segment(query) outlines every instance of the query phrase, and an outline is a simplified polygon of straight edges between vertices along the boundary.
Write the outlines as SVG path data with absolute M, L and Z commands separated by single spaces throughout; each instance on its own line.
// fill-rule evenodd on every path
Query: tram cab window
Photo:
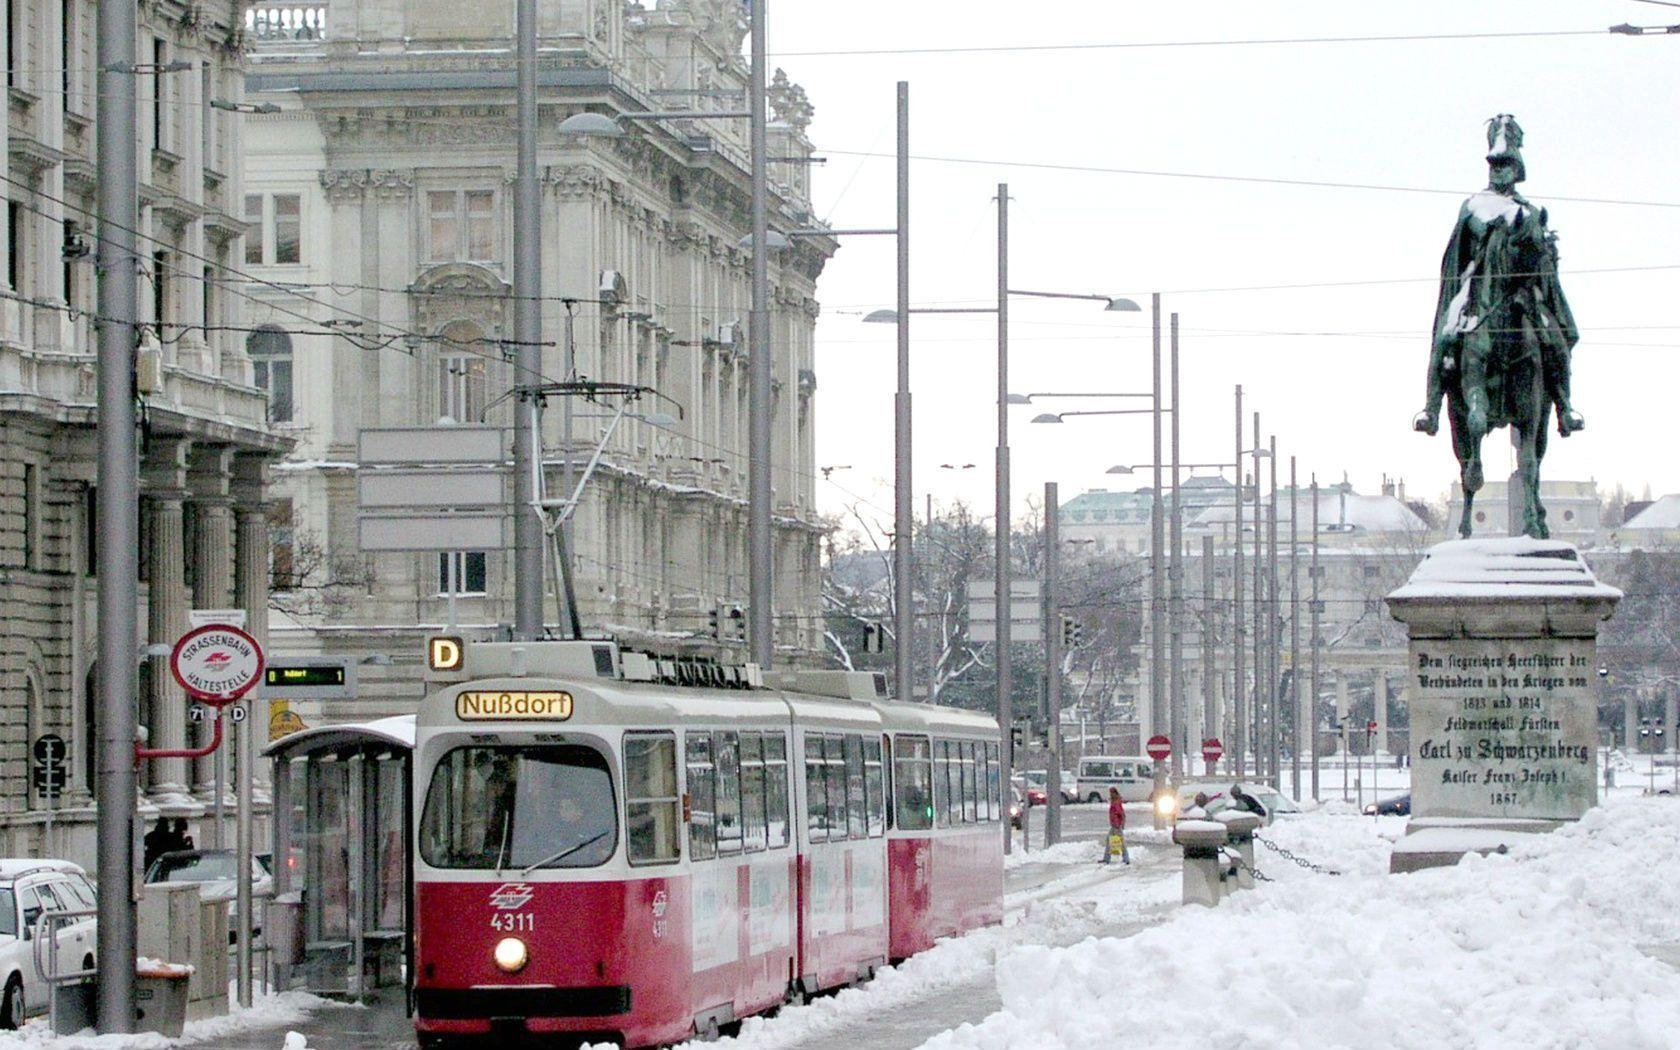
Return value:
M 805 767 L 805 789 L 808 829 L 808 839 L 813 842 L 828 841 L 830 824 L 825 763 L 821 736 L 808 733 L 804 739 Z
M 933 741 L 934 760 L 933 779 L 934 817 L 936 826 L 942 828 L 950 826 L 950 798 L 949 761 L 946 741 Z
M 462 746 L 446 752 L 434 770 L 424 804 L 420 832 L 420 858 L 431 867 L 450 869 L 588 868 L 605 863 L 616 849 L 617 807 L 606 757 L 594 748 L 581 745 Z
M 628 858 L 631 864 L 670 863 L 679 858 L 680 797 L 677 786 L 675 738 L 669 733 L 646 734 L 626 733 L 624 740 L 624 767 L 626 806 L 626 834 Z
M 766 848 L 767 838 L 765 766 L 763 759 L 763 738 L 761 734 L 749 732 L 740 734 L 741 800 L 742 847 L 749 852 L 759 852 Z
M 959 751 L 961 759 L 960 778 L 962 793 L 962 819 L 964 823 L 975 823 L 978 818 L 975 743 L 971 741 L 961 741 L 952 745 Z
M 765 735 L 763 746 L 765 769 L 765 803 L 768 846 L 772 849 L 785 848 L 790 842 L 787 745 L 787 736 L 778 732 Z
M 741 772 L 739 734 L 735 732 L 719 732 L 714 734 L 714 751 L 716 775 L 716 788 L 717 842 L 720 855 L 738 854 L 742 851 L 743 839 L 741 795 Z
M 717 854 L 715 803 L 715 775 L 713 762 L 711 733 L 692 733 L 685 734 L 687 784 L 690 810 L 689 829 L 690 856 L 692 860 L 713 859 Z
M 894 782 L 896 793 L 896 825 L 903 830 L 924 830 L 931 827 L 933 811 L 932 804 L 929 742 L 925 736 L 898 736 L 894 743 L 895 757 Z
M 829 828 L 828 835 L 830 840 L 844 840 L 847 836 L 848 813 L 846 791 L 843 740 L 840 736 L 825 736 L 823 740 L 827 787 Z

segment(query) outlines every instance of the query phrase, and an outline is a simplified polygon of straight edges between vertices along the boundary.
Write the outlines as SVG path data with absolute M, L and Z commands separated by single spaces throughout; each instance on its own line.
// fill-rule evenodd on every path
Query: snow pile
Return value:
M 1641 946 L 1680 942 L 1680 883 L 1671 866 L 1680 854 L 1680 816 L 1670 799 L 1614 800 L 1577 823 L 1499 854 L 1407 876 L 1387 876 L 1385 827 L 1369 820 L 1324 817 L 1282 822 L 1265 832 L 1277 844 L 1348 874 L 1338 878 L 1311 874 L 1260 846 L 1256 864 L 1279 880 L 1210 909 L 1190 908 L 1129 938 L 1091 940 L 1063 949 L 1025 945 L 1001 956 L 996 977 L 1004 1009 L 978 1025 L 966 1025 L 928 1041 L 933 1050 L 1107 1050 L 1123 1032 L 1147 1033 L 1151 1047 L 1480 1048 L 1668 1048 L 1680 1026 L 1674 970 L 1642 953 Z
M 252 1008 L 245 1009 L 233 1004 L 229 1014 L 187 1022 L 181 1039 L 173 1040 L 155 1033 L 141 1033 L 126 1035 L 94 1035 L 90 1029 L 81 1034 L 60 1036 L 53 1034 L 46 1017 L 35 1018 L 16 1031 L 0 1031 L 0 1050 L 152 1050 L 195 1045 L 210 1047 L 222 1046 L 232 1037 L 264 1029 L 301 1024 L 319 1009 L 350 1009 L 354 1008 L 303 992 L 285 992 L 254 997 Z M 304 1050 L 307 1042 L 300 1033 L 287 1032 L 284 1050 Z M 293 1036 L 304 1045 L 294 1047 Z

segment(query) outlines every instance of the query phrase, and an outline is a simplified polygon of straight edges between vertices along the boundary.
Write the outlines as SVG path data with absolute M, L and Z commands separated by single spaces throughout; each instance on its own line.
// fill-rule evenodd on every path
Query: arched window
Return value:
M 438 413 L 440 421 L 459 423 L 478 423 L 484 410 L 486 398 L 486 364 L 489 348 L 482 340 L 480 329 L 470 322 L 456 321 L 445 326 L 439 334 L 438 397 Z
M 253 363 L 255 384 L 269 395 L 268 419 L 271 423 L 292 421 L 294 417 L 293 382 L 293 350 L 290 336 L 284 331 L 274 326 L 264 326 L 251 333 L 247 341 L 247 353 Z

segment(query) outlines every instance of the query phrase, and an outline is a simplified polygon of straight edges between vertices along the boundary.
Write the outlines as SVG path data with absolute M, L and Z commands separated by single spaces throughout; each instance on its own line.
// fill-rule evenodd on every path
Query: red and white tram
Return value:
M 416 801 L 414 991 L 417 1028 L 423 1047 L 473 1036 L 531 1033 L 641 1047 L 676 1042 L 795 998 L 856 981 L 942 937 L 1001 919 L 1002 840 L 996 721 L 974 713 L 879 701 L 876 676 L 827 672 L 781 675 L 801 691 L 662 684 L 658 661 L 588 642 L 467 643 L 456 661 L 433 661 L 433 689 L 420 707 L 414 760 Z

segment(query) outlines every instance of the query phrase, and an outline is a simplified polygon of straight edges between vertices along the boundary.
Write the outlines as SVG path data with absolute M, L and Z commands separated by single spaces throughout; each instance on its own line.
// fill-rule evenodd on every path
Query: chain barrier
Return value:
M 1315 873 L 1333 876 L 1341 876 L 1342 872 L 1315 864 L 1270 841 L 1256 834 L 1253 840 L 1298 865 Z
M 1263 873 L 1258 867 L 1252 866 L 1242 860 L 1241 855 L 1233 853 L 1233 857 L 1236 861 L 1237 865 L 1250 874 L 1256 882 L 1275 882 L 1273 878 Z

